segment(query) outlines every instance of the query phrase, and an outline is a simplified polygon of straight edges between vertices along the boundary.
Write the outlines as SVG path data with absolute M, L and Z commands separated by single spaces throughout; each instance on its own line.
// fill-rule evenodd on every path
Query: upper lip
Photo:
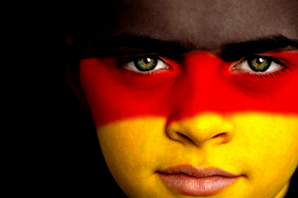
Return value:
M 206 168 L 196 167 L 188 165 L 181 165 L 183 166 L 178 166 L 167 169 L 158 173 L 163 174 L 167 174 L 171 175 L 180 174 L 184 174 L 188 176 L 200 178 L 205 177 L 217 176 L 226 177 L 237 177 L 238 175 L 229 172 L 219 168 L 215 168 L 209 167 L 211 168 Z

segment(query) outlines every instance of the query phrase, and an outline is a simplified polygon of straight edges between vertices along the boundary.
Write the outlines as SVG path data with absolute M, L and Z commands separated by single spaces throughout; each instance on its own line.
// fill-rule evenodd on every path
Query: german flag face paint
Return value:
M 100 144 L 107 163 L 114 177 L 122 189 L 131 197 L 171 197 L 173 193 L 181 197 L 187 194 L 200 196 L 205 193 L 194 191 L 184 191 L 179 188 L 163 182 L 159 177 L 172 167 L 189 166 L 204 168 L 219 168 L 236 175 L 237 181 L 223 189 L 205 192 L 209 194 L 215 194 L 219 197 L 272 197 L 285 187 L 298 164 L 298 104 L 298 96 L 296 92 L 298 83 L 298 52 L 292 51 L 287 51 L 255 55 L 251 58 L 232 62 L 226 62 L 207 52 L 195 52 L 186 54 L 182 61 L 177 61 L 163 57 L 154 56 L 129 58 L 124 60 L 120 58 L 91 58 L 82 60 L 80 68 L 82 85 L 90 105 L 96 126 Z M 272 64 L 266 71 L 260 72 L 253 71 L 247 62 L 260 56 Z M 157 65 L 149 71 L 141 71 L 137 69 L 139 62 L 146 60 Z
M 80 78 L 82 88 L 91 110 L 101 148 L 108 166 L 116 181 L 127 195 L 132 198 L 165 197 L 169 198 L 204 197 L 225 198 L 229 197 L 246 198 L 270 198 L 283 197 L 287 190 L 290 178 L 298 165 L 298 93 L 297 2 L 293 0 L 262 2 L 254 0 L 250 1 L 200 1 L 186 0 L 182 2 L 177 0 L 152 2 L 153 1 L 118 1 L 119 5 L 105 13 L 115 13 L 114 18 L 104 26 L 99 23 L 94 38 L 88 49 L 82 52 L 84 57 L 80 62 Z

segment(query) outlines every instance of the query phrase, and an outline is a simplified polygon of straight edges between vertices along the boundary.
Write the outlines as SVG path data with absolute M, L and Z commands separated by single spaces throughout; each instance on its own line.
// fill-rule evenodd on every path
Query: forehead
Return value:
M 278 35 L 282 35 L 290 39 L 298 40 L 298 25 L 297 21 L 298 17 L 298 0 L 274 0 L 266 1 L 252 0 L 248 1 L 244 0 L 183 0 L 144 0 L 140 1 L 130 0 L 115 0 L 103 6 L 96 8 L 95 12 L 100 14 L 95 15 L 95 22 L 91 25 L 95 26 L 95 37 L 103 39 L 124 34 L 150 38 L 165 41 L 173 41 L 186 44 L 190 44 L 198 49 L 214 49 L 219 48 L 223 45 L 231 43 L 244 42 L 264 37 Z

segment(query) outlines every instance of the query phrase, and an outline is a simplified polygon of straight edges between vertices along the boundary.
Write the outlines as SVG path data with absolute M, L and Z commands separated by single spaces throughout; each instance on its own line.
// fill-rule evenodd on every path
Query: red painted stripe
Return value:
M 164 116 L 170 119 L 180 119 L 194 115 L 206 111 L 213 111 L 221 113 L 237 112 L 242 111 L 255 111 L 298 114 L 298 52 L 278 52 L 265 54 L 268 56 L 272 56 L 284 62 L 287 68 L 270 76 L 264 77 L 258 77 L 247 74 L 230 72 L 230 68 L 233 63 L 227 63 L 220 59 L 206 52 L 196 52 L 187 54 L 182 62 L 166 59 L 165 62 L 170 65 L 170 69 L 148 75 L 140 75 L 124 69 L 116 64 L 118 58 L 90 58 L 81 60 L 80 67 L 80 75 L 83 89 L 92 111 L 96 126 L 102 125 L 112 121 L 130 117 L 149 115 Z

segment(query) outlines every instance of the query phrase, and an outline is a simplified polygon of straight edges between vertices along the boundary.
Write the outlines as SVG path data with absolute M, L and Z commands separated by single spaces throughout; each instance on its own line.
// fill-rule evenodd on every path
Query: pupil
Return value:
M 151 62 L 151 59 L 149 58 L 145 58 L 144 63 L 147 64 Z
M 257 64 L 261 64 L 265 61 L 261 58 L 258 58 L 256 61 Z

